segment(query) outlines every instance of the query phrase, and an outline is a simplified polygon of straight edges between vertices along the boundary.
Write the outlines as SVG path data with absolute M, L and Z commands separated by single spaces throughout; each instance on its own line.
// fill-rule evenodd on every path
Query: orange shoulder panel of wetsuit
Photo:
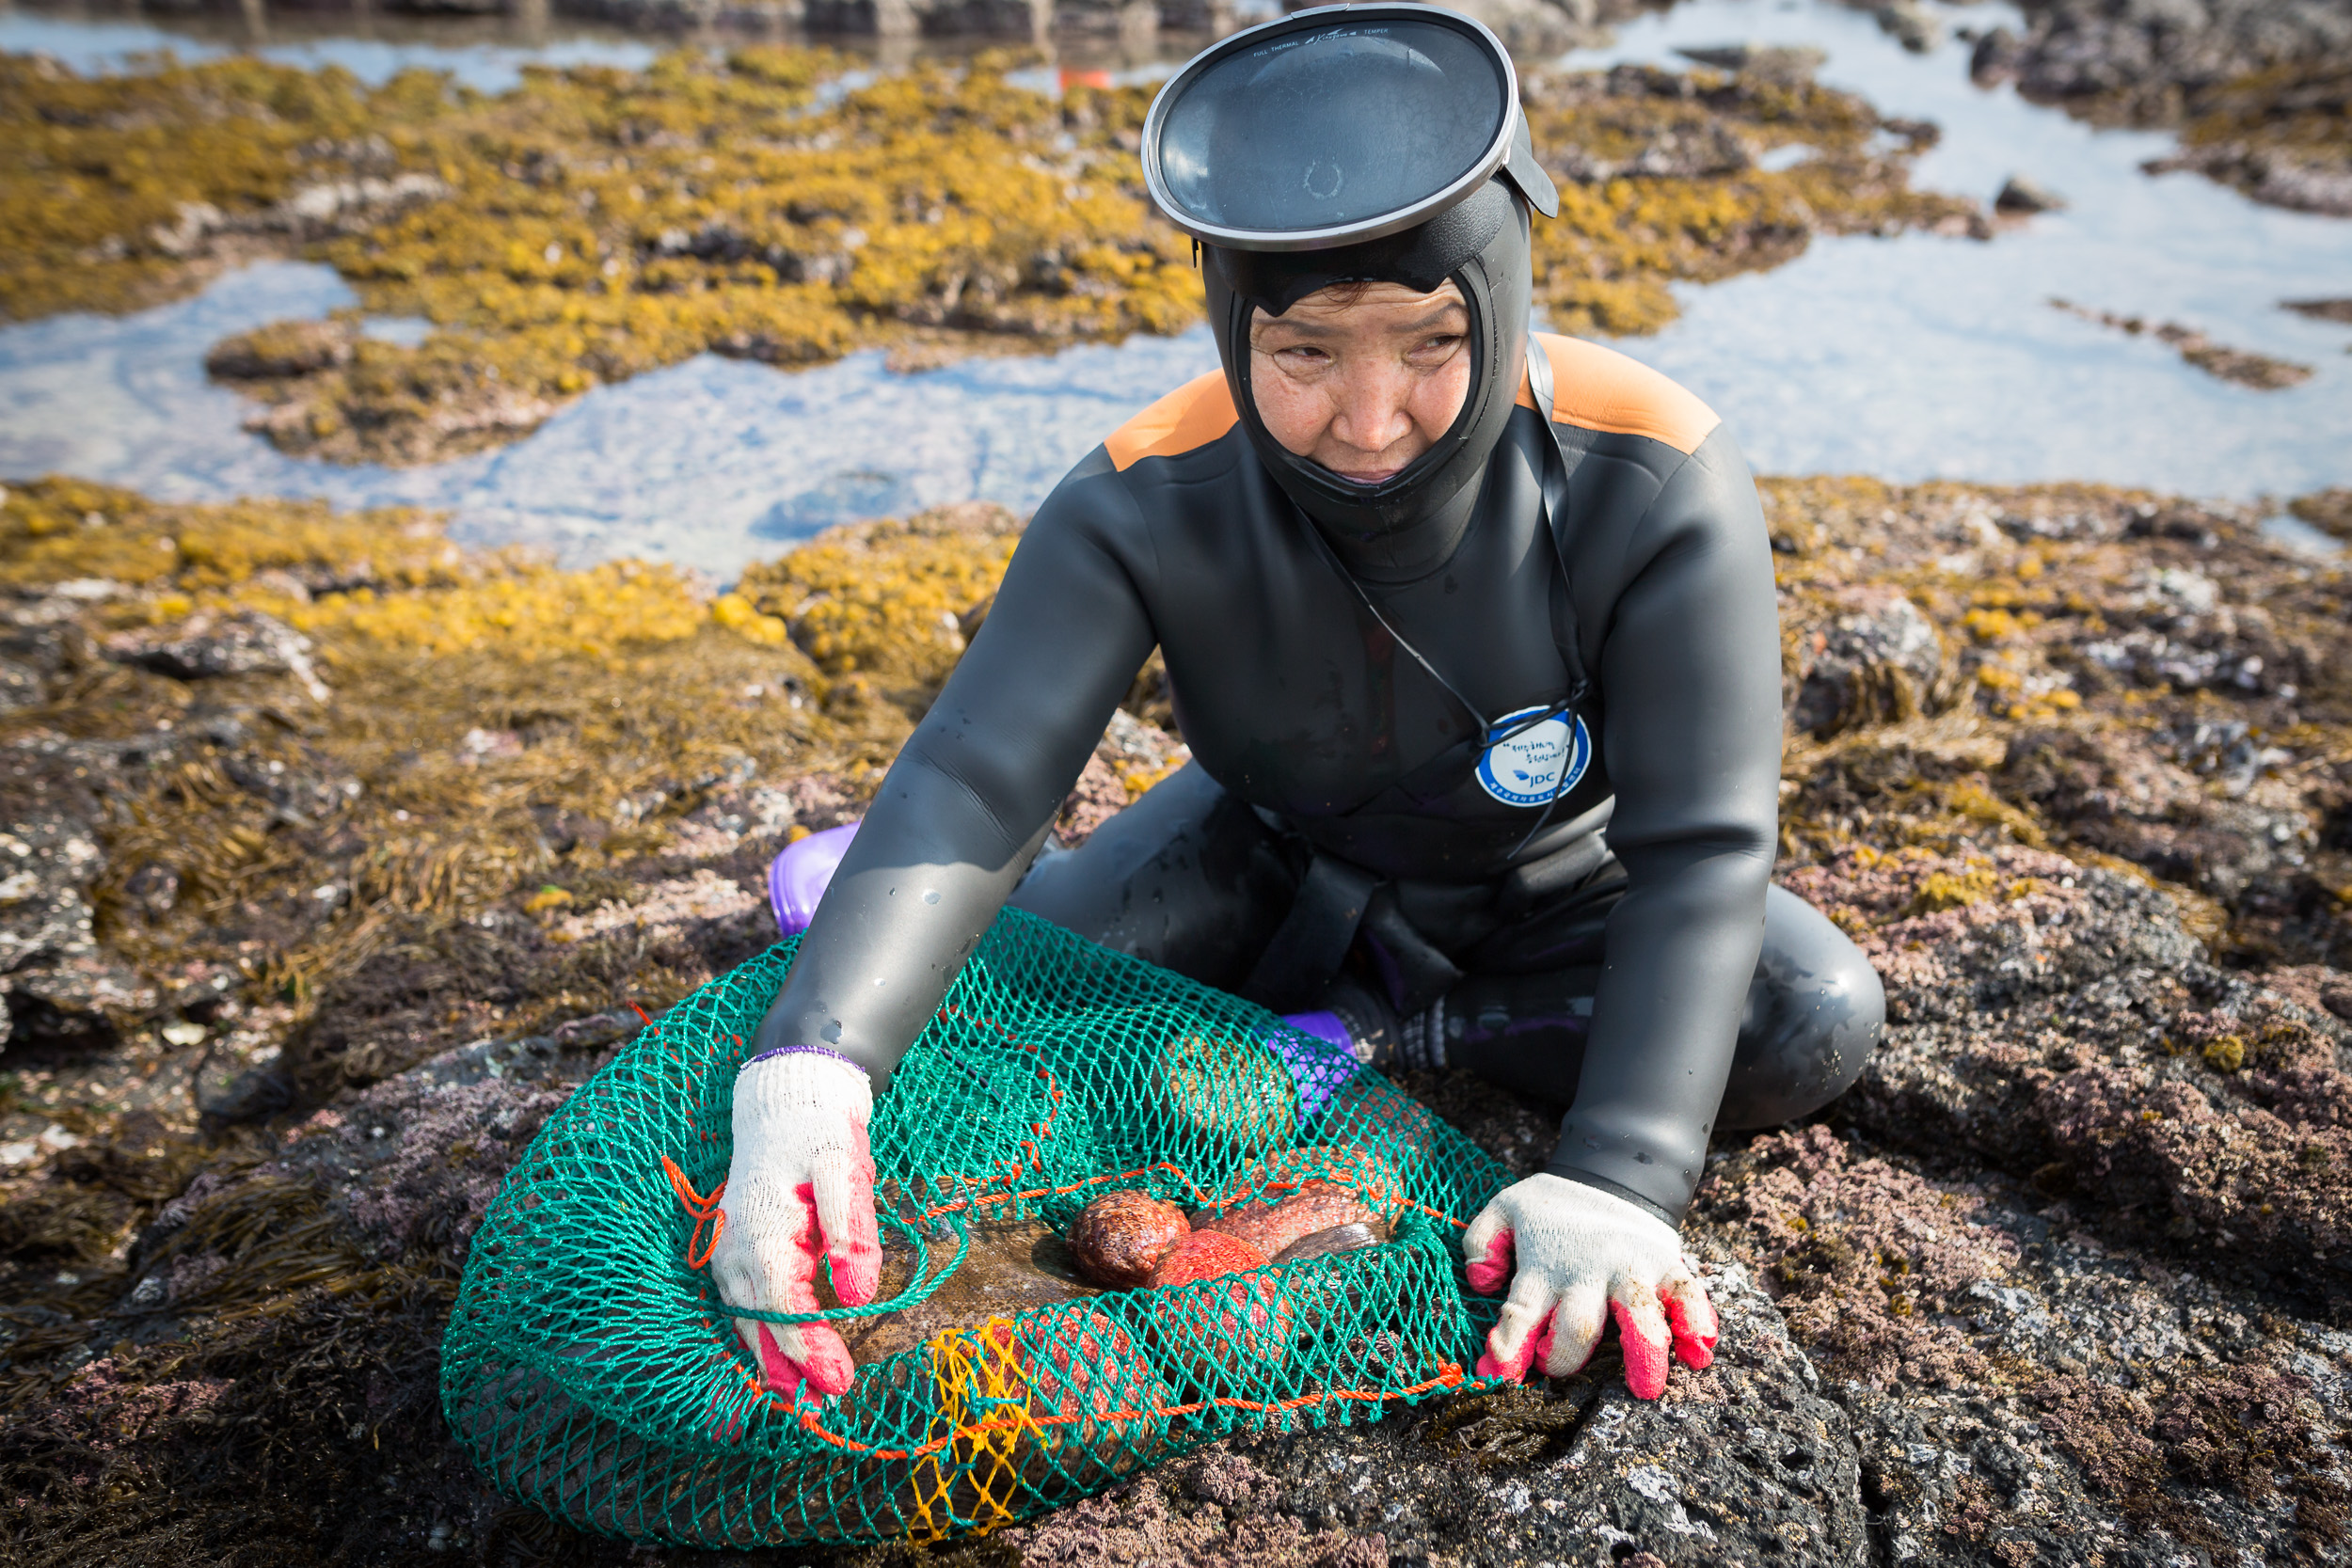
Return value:
M 1176 456 L 1206 445 L 1224 436 L 1238 420 L 1225 373 L 1217 370 L 1193 379 L 1136 415 L 1106 439 L 1104 445 L 1116 469 L 1122 471 L 1141 459 L 1153 456 Z
M 1659 440 L 1688 455 L 1693 452 L 1721 421 L 1706 404 L 1665 375 L 1609 348 L 1552 334 L 1536 333 L 1531 339 L 1545 349 L 1552 368 L 1555 421 L 1610 433 L 1641 436 Z M 1516 402 L 1532 409 L 1536 405 L 1524 376 Z

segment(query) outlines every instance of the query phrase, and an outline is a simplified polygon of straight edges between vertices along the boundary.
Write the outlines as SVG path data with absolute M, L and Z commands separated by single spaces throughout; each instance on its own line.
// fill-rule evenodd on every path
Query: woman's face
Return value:
M 1470 385 L 1470 313 L 1456 286 L 1450 280 L 1434 293 L 1422 293 L 1396 283 L 1341 285 L 1308 295 L 1279 318 L 1256 311 L 1250 325 L 1251 383 L 1260 418 L 1284 449 L 1350 481 L 1368 485 L 1387 481 L 1426 451 L 1451 427 L 1465 404 Z

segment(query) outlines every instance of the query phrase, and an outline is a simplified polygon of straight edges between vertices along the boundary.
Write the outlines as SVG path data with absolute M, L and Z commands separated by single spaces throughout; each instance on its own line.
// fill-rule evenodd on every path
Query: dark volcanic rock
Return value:
M 1645 1551 L 1658 1563 L 1776 1562 L 1847 1566 L 1867 1560 L 1867 1534 L 1848 1421 L 1743 1266 L 1718 1256 L 1712 1283 L 1729 1353 L 1705 1374 L 1677 1369 L 1664 1402 L 1645 1404 L 1625 1393 L 1613 1353 L 1577 1378 L 1456 1399 L 1402 1413 L 1372 1428 L 1230 1440 L 1166 1471 L 997 1538 L 1032 1561 L 1110 1565 L 1136 1561 L 1438 1563 L 1545 1561 L 1609 1568 Z
M 2161 1563 L 2195 1551 L 2327 1554 L 2344 1510 L 2338 1420 L 2352 1336 L 2287 1314 L 2238 1268 L 2251 1245 L 2211 1230 L 2194 1169 L 2137 1151 L 2137 1107 L 2085 1114 L 2063 1082 L 2097 1056 L 2132 1085 L 2217 1083 L 2212 1116 L 2256 1110 L 2302 1129 L 2337 1128 L 2332 1069 L 2260 1022 L 2295 1006 L 2207 965 L 2159 893 L 2044 852 L 2005 848 L 1979 855 L 1837 860 L 1790 879 L 1860 933 L 1888 974 L 1898 1022 L 1885 1053 L 1846 1109 L 1879 1148 L 1820 1127 L 1761 1137 L 1719 1152 L 1685 1235 L 1707 1267 L 1725 1332 L 1712 1370 L 1676 1369 L 1665 1401 L 1645 1405 L 1624 1393 L 1613 1349 L 1578 1377 L 1399 1410 L 1378 1425 L 1234 1438 L 1053 1515 L 960 1550 L 1068 1564 L 1713 1563 Z M 254 1306 L 229 1220 L 310 1189 L 347 1269 L 454 1268 L 497 1182 L 543 1118 L 636 1022 L 603 1015 L 552 1034 L 453 1050 L 311 1116 L 270 1160 L 240 1176 L 204 1178 L 135 1243 L 125 1296 L 175 1322 Z M 410 1440 L 446 1544 L 498 1541 L 504 1506 L 455 1458 L 437 1426 Z M 1544 1154 L 1550 1112 L 1464 1080 L 1413 1082 L 1522 1170 Z M 101 1425 L 151 1395 L 112 1362 L 74 1396 Z M 2140 1162 L 2132 1191 L 2110 1193 L 2083 1150 L 2113 1148 Z M 361 1527 L 365 1540 L 423 1542 L 428 1527 L 384 1516 Z M 430 1357 L 419 1356 L 420 1395 L 385 1387 L 385 1409 L 430 1411 Z M 437 1318 L 390 1331 L 386 1354 L 428 1351 Z M 2184 1194 L 2194 1234 L 2142 1221 Z M 879 1565 L 906 1560 L 888 1547 L 804 1557 Z M 308 1398 L 348 1398 L 316 1369 L 297 1374 Z M 2180 1053 L 2146 1043 L 2162 1015 Z M 2025 1020 L 2073 997 L 2038 1034 Z M 2246 1054 L 2224 1072 L 2234 1029 Z M 1936 1174 L 1957 1161 L 1986 1174 Z
M 2296 499 L 2289 504 L 2292 515 L 2341 539 L 2352 540 L 2352 487 L 2334 487 Z M 2352 323 L 2352 300 L 2312 301 L 2293 308 L 2300 309 L 2314 306 L 2338 308 L 2342 313 L 2337 318 Z
M 350 361 L 357 331 L 349 323 L 331 320 L 277 322 L 224 340 L 208 351 L 204 361 L 207 372 L 216 378 L 234 380 L 264 380 L 310 375 Z
M 1930 707 L 1943 695 L 1945 653 L 1942 640 L 1934 626 L 1899 591 L 1882 587 L 1856 587 L 1837 595 L 1835 616 L 1825 625 L 1811 628 L 1800 625 L 1784 629 L 1798 649 L 1789 678 L 1795 694 L 1788 704 L 1792 726 L 1821 737 L 1861 725 L 1914 718 Z
M 1882 28 L 1910 52 L 1923 54 L 1931 52 L 1943 41 L 1944 24 L 1940 16 L 1921 0 L 1890 0 L 1876 8 L 1874 14 Z
M 2005 182 L 1994 201 L 1995 211 L 2007 214 L 2028 214 L 2065 209 L 2068 204 L 2063 197 L 2026 176 L 2012 174 Z
M 2029 29 L 2006 65 L 2027 95 L 2058 100 L 2121 93 L 2159 111 L 2184 88 L 2212 86 L 2270 67 L 2352 53 L 2352 9 L 2322 0 L 2036 0 L 2026 7 Z M 1982 78 L 2008 50 L 1979 45 Z
M 0 836 L 0 973 L 16 973 L 34 964 L 86 955 L 95 951 L 87 891 L 103 862 L 91 825 L 54 810 L 33 810 L 12 817 Z
M 9 658 L 0 657 L 0 714 L 40 705 L 46 699 L 45 686 L 40 671 Z
M 149 635 L 125 635 L 109 644 L 109 653 L 118 659 L 179 680 L 195 681 L 233 675 L 294 673 L 317 696 L 324 697 L 325 689 L 311 668 L 310 641 L 269 615 L 248 610 L 215 616 L 202 611 L 175 626 Z
M 2352 213 L 2352 153 L 2340 131 L 2348 91 L 2352 93 L 2352 8 L 2327 0 L 2032 0 L 2024 38 L 1998 26 L 1978 42 L 1971 71 L 1980 84 L 2014 79 L 2021 94 L 2108 122 L 2185 127 L 2180 152 L 2149 165 L 2152 171 L 2192 168 L 2274 205 L 2336 214 Z
M 1376 1426 L 1294 1433 L 1277 1411 L 1260 1434 L 1227 1441 L 1089 1501 L 994 1537 L 1031 1562 L 1355 1565 L 1544 1560 L 1610 1568 L 1645 1551 L 1659 1563 L 1860 1564 L 1868 1554 L 1858 1456 L 1844 1415 L 1745 1264 L 1703 1236 L 1724 1335 L 1719 1361 L 1706 1373 L 1677 1368 L 1664 1402 L 1644 1404 L 1626 1394 L 1613 1349 L 1577 1378 L 1401 1409 Z M 293 1310 L 315 1277 L 381 1292 L 384 1272 L 453 1271 L 497 1184 L 547 1116 L 635 1024 L 602 1016 L 548 1036 L 480 1043 L 445 1053 L 310 1116 L 264 1161 L 235 1173 L 209 1172 L 158 1212 L 132 1244 L 114 1326 L 157 1320 L 212 1345 L 209 1313 Z M 404 1462 L 431 1478 L 432 1512 L 453 1523 L 446 1541 L 493 1538 L 503 1505 L 454 1455 L 439 1429 Z M 148 1398 L 120 1362 L 77 1394 L 99 1429 Z M 280 1278 L 286 1261 L 257 1246 L 250 1227 L 262 1214 L 300 1232 L 310 1275 Z M 386 1410 L 429 1410 L 431 1361 L 406 1360 L 422 1391 L 384 1386 L 367 1397 Z M 415 1351 L 403 1337 L 437 1327 L 432 1320 L 391 1325 L 375 1354 L 396 1364 Z M 312 1363 L 288 1375 L 312 1398 L 339 1399 L 334 1370 Z M 389 1516 L 354 1524 L 371 1540 L 424 1540 L 422 1525 L 397 1526 Z M 897 1561 L 886 1549 L 807 1555 L 840 1561 Z M 182 1439 L 185 1423 L 164 1421 L 158 1434 Z
M 2220 344 L 2200 330 L 2177 323 L 2150 321 L 2145 318 L 2094 309 L 2054 297 L 2051 306 L 2087 320 L 2137 337 L 2144 334 L 2176 348 L 2185 362 L 2220 379 L 2264 390 L 2275 390 L 2301 384 L 2313 374 L 2312 367 Z
M 2265 768 L 2265 754 L 2243 723 L 2196 726 L 2171 735 L 2170 756 L 2117 734 L 2084 731 L 2028 731 L 2011 737 L 1999 777 L 2006 793 L 2033 803 L 2084 846 L 2139 863 L 2165 879 L 2185 884 L 2229 903 L 2259 888 L 2281 890 L 2302 873 L 2318 843 L 2317 824 L 2307 808 L 2247 799 Z M 2202 784 L 2215 779 L 2225 792 L 2218 800 Z
M 2256 199 L 2274 206 L 2339 217 L 2352 216 L 2352 168 L 2328 166 L 2296 155 L 2294 150 L 2266 147 L 2255 141 L 2232 139 L 2191 148 L 2143 166 L 2148 173 L 2186 169 L 2236 187 Z
M 2169 1562 L 2181 1546 L 2217 1553 L 2324 1556 L 2340 1542 L 2347 1498 L 2340 1422 L 2349 1336 L 2315 1324 L 2289 1323 L 2193 1274 L 2111 1250 L 2061 1217 L 2036 1212 L 2014 1188 L 1936 1180 L 1815 1129 L 1762 1138 L 1712 1170 L 1699 1207 L 1709 1227 L 1777 1286 L 1794 1336 L 1811 1350 L 1854 1426 L 1877 1544 L 1893 1562 Z
M 2233 1277 L 2336 1309 L 2352 1292 L 2352 1081 L 2342 1070 L 2343 1024 L 2210 964 L 2162 895 L 2124 878 L 2042 852 L 2004 847 L 1985 855 L 1879 857 L 1865 849 L 1785 876 L 1784 881 L 1855 932 L 1887 984 L 1889 1037 L 1839 1112 L 1877 1140 L 1930 1162 L 1977 1162 L 2058 1196 L 2106 1234 L 2207 1262 Z
M 135 973 L 101 948 L 94 934 L 91 886 L 104 866 L 89 787 L 69 759 L 49 749 L 18 745 L 0 760 L 0 1044 L 103 1045 L 115 1037 L 117 1018 L 152 1007 L 155 996 Z
M 1718 1362 L 1646 1406 L 1626 1397 L 1613 1347 L 1581 1376 L 1389 1411 L 1381 1422 L 1303 1432 L 1288 1415 L 1052 1516 L 971 1543 L 769 1554 L 789 1563 L 1478 1564 L 2228 1563 L 2342 1559 L 2352 1218 L 2352 634 L 2344 570 L 2265 540 L 2259 511 L 2076 485 L 2019 488 L 1767 480 L 1796 730 L 1783 786 L 1784 879 L 1856 936 L 1886 976 L 1893 1027 L 1861 1085 L 1814 1125 L 1719 1140 L 1686 1231 L 1726 1319 Z M 0 650 L 68 706 L 25 718 L 0 754 L 0 831 L 56 847 L 0 927 L 15 934 L 20 1022 L 116 960 L 150 962 L 177 1016 L 100 1050 L 22 1054 L 0 1194 L 0 1476 L 34 1560 L 118 1566 L 235 1553 L 241 1561 L 686 1562 L 686 1558 L 567 1532 L 500 1497 L 458 1455 L 437 1406 L 436 1353 L 473 1226 L 540 1121 L 640 1023 L 624 998 L 660 1005 L 767 944 L 760 874 L 780 832 L 855 816 L 895 730 L 866 752 L 810 750 L 758 772 L 654 770 L 610 810 L 525 785 L 549 855 L 444 915 L 372 895 L 342 763 L 287 678 L 160 676 L 99 652 L 143 591 L 90 578 L 18 604 Z M 1444 1116 L 1522 1173 L 1549 1154 L 1561 1111 L 1460 1076 L 1417 1073 L 1348 1113 L 1372 1120 Z M 303 868 L 285 882 L 308 921 L 217 898 L 220 873 L 142 823 L 241 820 Z M 532 699 L 488 703 L 430 739 L 468 791 L 551 744 Z M 1105 736 L 1064 831 L 1089 828 L 1179 756 L 1172 736 L 1121 721 Z M 157 817 L 198 772 L 240 816 Z M 356 675 L 323 729 L 374 719 Z M 326 955 L 287 998 L 271 956 Z M 120 863 L 71 868 L 72 831 Z M 1038 1275 L 1037 1240 L 992 1262 Z
M 2282 302 L 2283 308 L 2313 319 L 2352 325 L 2352 298 L 2317 298 L 2305 300 Z
M 1811 81 L 1827 59 L 1826 52 L 1814 46 L 1767 45 L 1749 41 L 1721 45 L 1679 47 L 1674 52 L 1695 62 L 1728 71 L 1750 73 L 1771 80 L 1793 84 Z
M 2015 31 L 2004 24 L 1983 33 L 1973 46 L 1970 64 L 1971 78 L 1982 86 L 2014 78 L 2025 57 L 2023 42 Z

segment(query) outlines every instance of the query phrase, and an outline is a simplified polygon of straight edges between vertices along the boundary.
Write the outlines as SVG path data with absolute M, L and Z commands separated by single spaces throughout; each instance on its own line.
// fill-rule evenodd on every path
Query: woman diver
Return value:
M 1480 1372 L 1573 1371 L 1616 1316 L 1633 1391 L 1657 1397 L 1672 1353 L 1705 1366 L 1717 1321 L 1677 1234 L 1715 1130 L 1771 1126 L 1817 1110 L 1853 1082 L 1883 1029 L 1883 993 L 1863 955 L 1819 912 L 1772 884 L 1782 725 L 1772 557 L 1749 469 L 1715 414 L 1673 382 L 1601 347 L 1530 331 L 1532 220 L 1558 199 L 1532 151 L 1508 55 L 1473 21 L 1428 6 L 1364 5 L 1302 12 L 1223 40 L 1173 77 L 1154 103 L 1143 145 L 1147 183 L 1163 213 L 1194 236 L 1223 366 L 1140 413 L 1077 465 L 1035 514 L 981 630 L 888 773 L 828 887 L 734 1091 L 734 1149 L 713 1276 L 729 1305 L 809 1311 L 820 1257 L 845 1304 L 871 1299 L 880 1268 L 866 1126 L 875 1096 L 1008 901 L 1103 943 L 1281 1009 L 1372 1065 L 1463 1070 L 1569 1105 L 1546 1168 L 1500 1193 L 1465 1237 L 1472 1284 L 1509 1292 Z M 1073 850 L 1039 855 L 1057 807 L 1155 644 L 1193 760 Z M 831 1328 L 739 1323 L 773 1388 L 846 1391 L 854 1367 Z

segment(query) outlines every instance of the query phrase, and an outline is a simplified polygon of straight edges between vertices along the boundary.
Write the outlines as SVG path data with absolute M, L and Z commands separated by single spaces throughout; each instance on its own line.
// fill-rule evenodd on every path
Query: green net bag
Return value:
M 999 918 L 895 1075 L 871 1128 L 885 1252 L 885 1300 L 821 1314 L 848 1333 L 926 1320 L 939 1324 L 917 1342 L 861 1363 L 855 1386 L 838 1399 L 785 1399 L 765 1390 L 703 1268 L 729 1150 L 735 1073 L 794 956 L 795 939 L 700 989 L 647 1029 L 548 1121 L 505 1181 L 477 1232 L 444 1344 L 441 1397 L 453 1433 L 501 1490 L 580 1528 L 647 1543 L 722 1548 L 955 1535 L 1033 1516 L 1235 1430 L 1291 1430 L 1376 1419 L 1389 1406 L 1464 1386 L 1494 1308 L 1461 1292 L 1453 1239 L 1506 1179 L 1499 1164 L 1376 1075 L 1262 1009 L 1010 910 Z M 1171 1289 L 1064 1295 L 944 1323 L 972 1248 L 1060 1229 L 1092 1197 L 1123 1187 L 1193 1205 L 1282 1193 L 1311 1178 L 1344 1183 L 1394 1226 L 1391 1243 Z

